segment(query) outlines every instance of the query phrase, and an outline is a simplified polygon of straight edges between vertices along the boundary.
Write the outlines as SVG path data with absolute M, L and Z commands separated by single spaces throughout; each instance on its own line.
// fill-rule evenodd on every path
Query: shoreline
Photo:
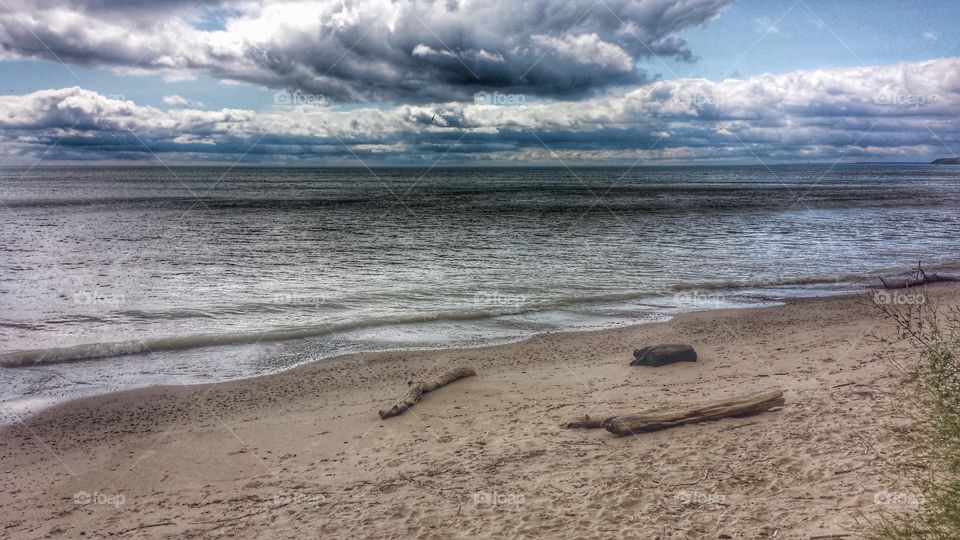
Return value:
M 0 470 L 7 471 L 0 500 L 17 517 L 1 526 L 19 536 L 42 537 L 57 527 L 68 535 L 198 536 L 274 534 L 288 538 L 318 530 L 332 537 L 363 529 L 384 538 L 461 532 L 470 536 L 533 535 L 645 537 L 650 532 L 688 534 L 715 529 L 756 538 L 766 526 L 793 535 L 824 534 L 851 527 L 858 514 L 880 511 L 872 497 L 883 489 L 894 491 L 895 460 L 905 449 L 879 426 L 909 420 L 896 396 L 902 382 L 883 359 L 909 360 L 909 350 L 865 342 L 868 332 L 880 329 L 877 310 L 858 295 L 792 299 L 782 305 L 687 312 L 662 322 L 596 330 L 551 332 L 504 344 L 462 349 L 407 350 L 353 353 L 306 364 L 281 372 L 219 383 L 148 387 L 66 401 L 0 430 Z M 577 416 L 627 412 L 664 404 L 690 404 L 777 385 L 787 390 L 787 406 L 749 419 L 725 420 L 621 439 L 603 433 L 560 430 L 557 424 Z M 376 412 L 402 395 L 407 380 L 464 364 L 479 374 L 430 395 L 401 417 L 379 422 Z M 698 364 L 647 368 L 627 367 L 633 348 L 664 341 L 690 341 L 702 356 Z M 76 492 L 123 496 L 124 505 L 76 504 L 70 499 Z M 960 285 L 928 286 L 928 294 L 957 304 Z M 833 493 L 842 488 L 846 503 L 839 506 Z M 208 519 L 213 515 L 230 517 L 224 524 Z M 763 481 L 745 481 L 754 473 Z
M 310 359 L 282 363 L 262 369 L 276 354 L 263 355 L 264 362 L 247 362 L 234 373 L 213 372 L 209 381 L 193 374 L 204 366 L 199 359 L 179 367 L 180 371 L 150 373 L 152 381 L 145 383 L 133 382 L 137 369 L 154 370 L 151 365 L 139 365 L 145 351 L 176 354 L 199 348 L 231 354 L 234 347 L 243 347 L 245 343 L 289 343 L 308 339 L 316 332 L 302 328 L 265 330 L 258 333 L 266 335 L 304 334 L 305 338 L 271 337 L 264 342 L 259 336 L 240 333 L 210 334 L 203 333 L 178 337 L 158 337 L 115 342 L 83 343 L 40 349 L 13 350 L 0 354 L 0 369 L 25 370 L 35 367 L 65 365 L 78 367 L 82 371 L 62 379 L 74 382 L 72 387 L 55 387 L 23 394 L 24 389 L 42 388 L 43 380 L 13 379 L 8 392 L 19 397 L 0 403 L 0 429 L 54 407 L 80 399 L 160 386 L 187 386 L 240 381 L 273 375 L 319 362 L 335 361 L 351 355 L 377 352 L 422 351 L 480 348 L 507 345 L 542 335 L 571 332 L 596 331 L 656 323 L 687 313 L 725 309 L 744 309 L 773 306 L 806 299 L 860 295 L 873 289 L 864 283 L 879 276 L 901 274 L 905 267 L 884 267 L 865 272 L 785 278 L 778 280 L 745 280 L 714 283 L 695 282 L 671 288 L 676 305 L 642 304 L 643 308 L 663 308 L 662 314 L 651 310 L 638 320 L 626 321 L 622 312 L 603 321 L 590 319 L 592 315 L 581 313 L 587 320 L 583 325 L 567 325 L 547 330 L 540 329 L 520 331 L 515 335 L 484 337 L 477 335 L 459 340 L 452 335 L 445 342 L 408 344 L 401 341 L 370 346 L 359 340 L 346 339 L 341 350 L 309 355 Z M 97 380 L 97 371 L 82 372 L 83 365 L 96 366 L 95 362 L 112 361 L 128 357 L 136 362 L 127 367 L 111 366 L 113 380 Z M 926 266 L 929 271 L 960 271 L 960 266 L 954 261 Z M 176 343 L 205 338 L 220 345 L 194 347 Z M 449 323 L 458 319 L 412 318 L 425 323 Z M 645 298 L 644 293 L 622 293 L 610 297 L 637 299 Z M 349 323 L 349 327 L 376 329 L 380 324 Z M 696 307 L 706 301 L 728 305 L 705 307 Z M 494 321 L 503 316 L 479 317 L 475 321 Z M 550 310 L 531 310 L 525 314 L 548 314 Z M 59 359 L 65 354 L 85 354 L 77 358 Z M 406 326 L 383 325 L 385 331 Z M 44 358 L 38 364 L 30 365 L 33 357 Z M 174 364 L 180 361 L 175 357 L 162 359 Z
M 51 408 L 78 400 L 153 387 L 172 387 L 227 383 L 274 375 L 301 368 L 317 362 L 336 361 L 357 354 L 436 351 L 450 349 L 471 349 L 504 346 L 524 341 L 539 336 L 563 333 L 594 332 L 666 322 L 677 316 L 689 313 L 734 309 L 746 309 L 777 306 L 790 302 L 805 299 L 848 296 L 861 293 L 847 290 L 838 292 L 830 291 L 805 291 L 819 294 L 788 296 L 752 295 L 750 302 L 723 300 L 730 305 L 719 307 L 696 307 L 684 310 L 682 306 L 661 306 L 673 312 L 656 315 L 651 313 L 645 321 L 621 321 L 595 325 L 590 324 L 547 330 L 535 330 L 519 335 L 494 338 L 478 338 L 460 343 L 448 343 L 429 345 L 403 345 L 399 343 L 383 348 L 333 353 L 268 371 L 212 381 L 176 382 L 114 388 L 94 394 L 63 397 L 53 397 L 44 395 L 24 396 L 5 403 L 33 402 L 19 407 L 22 416 L 17 417 L 12 407 L 6 416 L 0 414 L 0 432 L 4 426 L 22 421 Z M 141 340 L 97 344 L 81 344 L 70 346 L 0 353 L 0 363 L 11 358 L 97 346 L 126 347 L 134 346 L 149 349 Z M 139 356 L 144 353 L 131 352 L 112 355 L 66 360 L 47 360 L 35 365 L 41 367 L 80 364 L 120 358 L 126 356 Z M 0 370 L 7 369 L 15 371 L 32 367 L 19 360 L 8 365 L 0 365 Z M 727 290 L 722 288 L 703 289 L 711 294 L 716 290 Z M 839 281 L 815 282 L 813 283 L 842 283 Z M 165 352 L 182 352 L 181 348 Z M 691 291 L 678 289 L 678 294 Z M 210 349 L 221 349 L 217 345 Z M 232 343 L 226 347 L 239 345 Z
M 745 309 L 776 306 L 791 300 L 835 296 L 843 296 L 856 293 L 841 292 L 822 295 L 800 296 L 786 298 L 756 297 L 751 304 L 733 305 L 722 307 L 696 308 L 658 316 L 651 315 L 648 320 L 641 322 L 615 322 L 596 327 L 588 325 L 584 328 L 570 327 L 544 331 L 536 330 L 521 335 L 471 340 L 458 345 L 450 343 L 420 346 L 415 345 L 405 346 L 398 344 L 384 348 L 336 353 L 308 360 L 304 360 L 291 365 L 261 373 L 246 375 L 209 382 L 172 383 L 111 389 L 101 393 L 56 399 L 48 396 L 23 396 L 9 403 L 26 400 L 45 401 L 39 405 L 28 405 L 21 408 L 27 412 L 20 418 L 5 418 L 0 415 L 0 431 L 9 424 L 20 422 L 48 409 L 76 401 L 119 393 L 159 387 L 180 387 L 237 382 L 276 375 L 322 362 L 337 361 L 356 355 L 405 352 L 410 353 L 449 350 L 464 350 L 505 346 L 542 336 L 566 333 L 599 332 L 621 328 L 666 322 L 679 315 L 696 312 L 735 309 Z M 142 353 L 133 353 L 69 360 L 46 361 L 35 365 L 41 367 L 112 360 L 126 356 L 138 356 Z M 90 347 L 97 344 L 82 344 L 74 346 L 22 351 L 0 354 L 0 363 L 8 358 L 40 353 Z M 0 365 L 0 369 L 18 370 L 30 368 L 18 361 L 7 365 Z M 113 346 L 128 346 L 133 345 L 149 349 L 140 341 L 136 341 L 102 344 Z M 180 352 L 181 348 L 165 352 Z M 297 341 L 303 338 L 282 341 Z M 221 349 L 211 345 L 210 349 Z M 393 327 L 383 326 L 387 330 Z
M 793 302 L 823 298 L 835 298 L 858 295 L 863 292 L 840 292 L 817 295 L 786 297 L 782 298 L 759 296 L 755 299 L 756 304 L 746 304 L 722 307 L 696 308 L 686 311 L 681 311 L 642 322 L 613 323 L 597 328 L 566 328 L 544 331 L 534 331 L 529 334 L 493 339 L 481 343 L 452 346 L 448 344 L 432 346 L 400 346 L 342 353 L 337 353 L 311 360 L 307 360 L 273 371 L 210 382 L 173 383 L 114 389 L 101 393 L 49 401 L 45 404 L 32 408 L 21 418 L 8 421 L 0 417 L 0 434 L 10 425 L 22 422 L 45 411 L 79 401 L 128 392 L 132 392 L 152 388 L 171 388 L 212 385 L 240 382 L 278 375 L 295 370 L 307 368 L 315 363 L 340 361 L 359 355 L 399 353 L 415 353 L 466 350 L 505 347 L 539 337 L 560 334 L 574 334 L 600 332 L 656 324 L 664 324 L 679 316 L 694 313 L 747 309 L 760 309 L 785 305 Z M 42 363 L 38 366 L 52 366 L 77 362 L 95 362 L 99 360 L 118 358 L 120 356 L 110 356 L 77 360 Z M 0 369 L 25 369 L 22 365 L 15 364 L 8 366 L 0 366 Z M 19 351 L 11 354 L 31 353 L 36 351 Z M 135 356 L 143 353 L 130 353 Z
M 507 313 L 489 314 L 482 310 L 468 311 L 451 310 L 424 316 L 410 315 L 394 319 L 345 322 L 331 325 L 322 323 L 312 328 L 306 326 L 230 332 L 202 332 L 182 335 L 154 336 L 135 339 L 97 342 L 82 342 L 43 348 L 16 349 L 0 352 L 0 367 L 11 368 L 65 364 L 133 356 L 149 352 L 178 352 L 194 349 L 237 346 L 253 343 L 286 342 L 342 333 L 358 329 L 388 329 L 423 323 L 490 320 L 513 316 L 548 313 L 559 308 L 577 306 L 585 308 L 607 305 L 624 300 L 653 300 L 671 296 L 696 300 L 700 297 L 710 298 L 717 295 L 732 305 L 679 311 L 675 314 L 706 310 L 762 307 L 799 299 L 858 294 L 872 289 L 862 282 L 885 276 L 905 275 L 904 265 L 879 267 L 862 273 L 817 274 L 791 278 L 679 283 L 661 291 L 609 293 L 533 306 Z M 926 270 L 933 272 L 944 270 L 960 273 L 960 260 L 927 265 Z M 770 290 L 789 289 L 795 294 L 769 295 Z M 839 290 L 813 289 L 809 286 L 844 286 Z M 614 323 L 598 329 L 648 323 Z M 672 306 L 659 306 L 667 309 L 682 309 L 689 306 L 682 303 Z M 745 298 L 757 305 L 741 304 L 725 298 L 738 298 L 741 303 Z M 580 331 L 574 328 L 561 328 L 550 332 Z M 72 351 L 82 351 L 79 356 L 63 357 Z M 200 340 L 208 343 L 193 345 L 188 342 Z M 324 358 L 333 358 L 354 353 L 344 353 Z M 528 336 L 504 339 L 524 339 Z M 755 291 L 748 296 L 745 291 Z

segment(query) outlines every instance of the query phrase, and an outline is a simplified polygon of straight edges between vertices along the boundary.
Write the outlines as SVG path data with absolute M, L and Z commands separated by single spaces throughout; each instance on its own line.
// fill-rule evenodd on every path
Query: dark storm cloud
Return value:
M 118 0 L 29 1 L 9 0 L 0 9 L 0 45 L 8 56 L 36 58 L 132 71 L 162 72 L 177 76 L 205 73 L 221 78 L 321 94 L 338 101 L 430 102 L 468 99 L 476 90 L 491 89 L 546 96 L 576 96 L 607 88 L 646 82 L 646 75 L 634 65 L 641 58 L 659 56 L 689 59 L 693 56 L 686 43 L 672 35 L 686 28 L 711 21 L 733 0 L 622 0 L 557 2 L 549 0 L 418 1 L 414 0 L 292 1 L 259 2 L 255 1 L 190 2 L 181 0 L 122 2 Z M 210 18 L 223 23 L 211 29 Z

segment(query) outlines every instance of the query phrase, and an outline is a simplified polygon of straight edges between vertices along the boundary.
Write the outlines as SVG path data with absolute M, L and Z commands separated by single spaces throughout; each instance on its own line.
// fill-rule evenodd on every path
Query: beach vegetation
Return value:
M 910 447 L 909 459 L 900 465 L 902 479 L 910 486 L 908 512 L 881 512 L 879 520 L 873 524 L 869 537 L 879 539 L 908 539 L 953 540 L 960 539 L 960 306 L 943 309 L 939 306 L 925 302 L 912 304 L 878 304 L 896 328 L 896 340 L 908 340 L 916 348 L 921 361 L 910 368 L 908 395 L 911 402 L 906 404 L 917 421 L 903 435 Z

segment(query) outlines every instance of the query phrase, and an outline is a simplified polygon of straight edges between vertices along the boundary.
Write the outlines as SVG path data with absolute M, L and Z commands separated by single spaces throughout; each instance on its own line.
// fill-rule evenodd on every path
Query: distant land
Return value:
M 939 165 L 960 165 L 960 157 L 955 157 L 953 158 L 940 158 L 933 161 L 932 164 Z

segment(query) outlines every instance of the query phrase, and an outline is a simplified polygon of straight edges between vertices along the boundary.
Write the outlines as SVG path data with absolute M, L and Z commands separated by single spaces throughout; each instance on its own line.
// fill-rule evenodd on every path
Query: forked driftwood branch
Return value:
M 918 262 L 918 267 L 912 278 L 890 281 L 886 280 L 881 276 L 878 277 L 882 284 L 883 288 L 888 290 L 892 289 L 907 288 L 921 286 L 933 283 L 960 281 L 960 278 L 955 276 L 943 275 L 936 273 L 928 274 L 924 271 L 920 262 Z
M 409 383 L 408 393 L 401 400 L 389 409 L 385 411 L 379 411 L 380 418 L 384 419 L 400 415 L 411 407 L 420 400 L 423 394 L 433 391 L 441 387 L 463 378 L 477 375 L 473 369 L 464 367 L 454 369 L 450 370 L 434 378 L 426 381 L 417 381 Z
M 608 431 L 617 435 L 624 435 L 654 431 L 686 424 L 696 423 L 724 418 L 751 416 L 785 404 L 783 391 L 779 389 L 769 390 L 718 401 L 694 407 L 671 409 L 659 409 L 608 418 L 602 422 L 603 427 Z

